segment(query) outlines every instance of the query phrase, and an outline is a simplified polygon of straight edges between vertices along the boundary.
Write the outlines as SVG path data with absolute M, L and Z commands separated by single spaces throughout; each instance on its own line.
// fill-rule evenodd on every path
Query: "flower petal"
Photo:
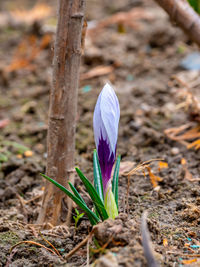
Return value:
M 99 96 L 95 107 L 93 121 L 94 133 L 96 146 L 102 174 L 104 191 L 105 193 L 106 186 L 111 177 L 111 173 L 113 165 L 115 160 L 117 139 L 118 133 L 118 126 L 120 113 L 119 104 L 117 97 L 112 87 L 107 83 L 104 87 Z
M 116 151 L 116 147 L 118 134 L 118 126 L 120 114 L 120 111 L 118 99 L 112 87 L 107 83 L 104 87 L 101 94 L 100 105 L 101 115 L 104 127 L 105 127 L 106 131 L 109 141 L 112 151 L 115 156 Z
M 107 140 L 104 140 L 102 137 L 99 141 L 99 144 L 97 148 L 99 161 L 101 169 L 102 177 L 104 179 L 102 179 L 104 191 L 105 192 L 107 185 L 107 184 L 110 179 L 113 165 L 114 165 L 115 159 L 115 153 L 114 155 L 112 151 L 111 153 L 110 147 Z

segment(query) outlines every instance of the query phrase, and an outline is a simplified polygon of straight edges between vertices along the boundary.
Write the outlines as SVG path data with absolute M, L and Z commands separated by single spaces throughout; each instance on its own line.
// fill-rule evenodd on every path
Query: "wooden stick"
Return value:
M 155 0 L 168 14 L 172 20 L 176 22 L 186 33 L 190 38 L 200 46 L 200 17 L 193 9 L 186 0 Z
M 82 32 L 84 17 L 85 0 L 59 0 L 58 16 L 58 20 L 54 50 L 53 69 L 53 82 L 50 95 L 50 99 L 47 148 L 48 149 L 47 168 L 46 174 L 51 177 L 61 184 L 68 188 L 68 182 L 74 183 L 74 161 L 75 139 L 76 118 L 77 106 L 77 99 L 80 61 L 82 52 L 81 43 Z M 59 224 L 62 210 L 62 203 L 66 202 L 68 210 L 66 222 L 69 224 L 71 217 L 72 202 L 61 191 L 48 182 L 46 182 L 42 206 L 38 219 L 39 224 L 49 221 L 53 225 Z

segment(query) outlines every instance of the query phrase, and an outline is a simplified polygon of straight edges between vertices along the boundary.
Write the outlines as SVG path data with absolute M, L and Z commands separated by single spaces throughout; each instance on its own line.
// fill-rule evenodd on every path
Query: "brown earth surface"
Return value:
M 200 150 L 189 149 L 182 143 L 169 139 L 164 132 L 168 128 L 181 126 L 187 123 L 197 126 L 190 109 L 177 108 L 182 101 L 178 96 L 181 86 L 174 77 L 190 75 L 189 71 L 184 71 L 179 64 L 184 56 L 198 49 L 183 33 L 170 22 L 166 14 L 152 1 L 147 0 L 105 1 L 87 1 L 88 33 L 85 42 L 85 50 L 82 60 L 77 121 L 76 150 L 76 163 L 92 182 L 92 152 L 94 148 L 92 121 L 94 107 L 98 94 L 107 80 L 114 85 L 120 104 L 121 113 L 117 153 L 122 155 L 121 170 L 119 180 L 119 216 L 115 221 L 109 220 L 100 225 L 95 235 L 101 247 L 100 250 L 92 239 L 88 254 L 86 245 L 82 247 L 66 261 L 44 248 L 30 244 L 20 244 L 11 251 L 11 247 L 22 241 L 34 241 L 51 248 L 42 237 L 51 242 L 63 257 L 90 234 L 91 227 L 85 215 L 75 230 L 74 220 L 69 228 L 62 226 L 44 230 L 36 221 L 41 203 L 41 198 L 44 188 L 44 181 L 38 173 L 45 172 L 46 156 L 46 142 L 49 90 L 51 83 L 53 43 L 56 21 L 56 7 L 54 1 L 47 1 L 45 12 L 50 12 L 48 17 L 43 19 L 38 23 L 33 23 L 33 12 L 29 14 L 28 19 L 19 11 L 19 5 L 27 9 L 34 8 L 32 1 L 7 1 L 0 2 L 0 132 L 0 266 L 27 266 L 85 266 L 87 262 L 87 255 L 92 266 L 147 266 L 141 243 L 140 225 L 142 212 L 148 210 L 148 225 L 157 261 L 163 266 L 194 266 L 200 266 L 200 178 Z M 150 166 L 153 173 L 162 178 L 157 187 L 153 187 L 150 177 L 140 172 L 130 177 L 129 193 L 127 196 L 128 179 L 125 173 L 134 166 L 151 159 L 164 159 L 168 164 L 167 168 L 158 169 L 158 162 L 153 162 Z M 82 185 L 77 177 L 76 186 L 89 205 L 90 204 Z M 98 28 L 93 29 L 99 20 L 103 21 Z M 120 18 L 112 15 L 125 11 Z M 108 231 L 115 231 L 112 240 Z M 106 20 L 112 16 L 112 20 Z

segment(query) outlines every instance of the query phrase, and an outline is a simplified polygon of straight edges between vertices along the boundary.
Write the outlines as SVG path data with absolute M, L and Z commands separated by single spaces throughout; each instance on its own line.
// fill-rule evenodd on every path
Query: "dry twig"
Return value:
M 200 46 L 200 18 L 199 16 L 193 9 L 186 0 L 155 0 L 169 15 L 171 19 L 177 23 L 187 34 L 190 38 Z
M 59 257 L 63 259 L 59 252 L 53 245 L 53 244 L 46 239 L 44 237 L 40 231 L 39 233 L 40 235 L 45 242 L 52 247 L 55 252 Z
M 22 241 L 20 242 L 19 242 L 13 246 L 11 247 L 10 251 L 11 253 L 13 249 L 19 245 L 23 244 L 26 243 L 24 244 L 29 244 L 39 246 L 45 249 L 55 255 L 57 255 L 52 249 L 48 248 L 45 246 L 41 244 L 34 241 Z
M 134 29 L 138 29 L 139 27 L 139 23 L 137 22 L 141 19 L 152 20 L 152 17 L 150 13 L 142 8 L 132 8 L 130 11 L 126 12 L 119 12 L 109 17 L 98 22 L 96 26 L 88 30 L 87 34 L 91 36 L 96 36 L 97 32 L 99 33 L 101 31 L 106 27 L 113 24 L 124 25 L 128 26 Z

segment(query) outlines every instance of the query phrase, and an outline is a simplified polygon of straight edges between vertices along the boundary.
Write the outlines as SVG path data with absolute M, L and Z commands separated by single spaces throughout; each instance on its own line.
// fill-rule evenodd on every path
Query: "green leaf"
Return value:
M 93 164 L 94 180 L 94 187 L 100 198 L 101 198 L 102 202 L 104 202 L 103 186 L 102 182 L 102 178 L 101 171 L 98 158 L 96 148 L 93 153 Z
M 78 223 L 80 219 L 84 216 L 84 213 L 82 213 L 80 214 L 78 210 L 75 208 L 75 211 L 77 215 L 75 216 L 73 216 L 75 223 L 75 228 L 77 228 Z
M 116 162 L 114 172 L 112 183 L 112 191 L 114 195 L 116 204 L 117 206 L 117 210 L 118 208 L 118 184 L 119 172 L 120 164 L 121 156 L 119 155 Z
M 80 214 L 78 210 L 75 208 L 75 212 L 76 212 L 78 218 L 82 218 L 84 215 L 84 213 L 82 213 Z
M 109 218 L 116 219 L 114 218 L 118 216 L 118 207 L 117 207 L 113 192 L 112 191 L 110 185 L 107 189 L 107 191 L 105 195 L 105 207 L 107 212 L 109 216 Z
M 197 13 L 200 13 L 200 1 L 198 0 L 188 0 L 188 1 L 193 8 Z
M 79 198 L 80 201 L 87 206 L 85 202 L 74 186 L 69 182 L 70 183 L 68 183 L 71 189 L 76 197 Z
M 75 168 L 77 173 L 85 186 L 87 191 L 89 194 L 100 216 L 102 220 L 106 220 L 108 217 L 107 211 L 106 210 L 104 204 L 96 191 L 94 187 L 90 182 L 78 168 Z
M 41 173 L 42 176 L 56 186 L 60 189 L 76 203 L 87 215 L 92 225 L 94 225 L 98 223 L 99 222 L 99 218 L 78 198 L 74 195 L 67 189 L 63 186 L 51 178 L 46 175 L 45 175 Z
M 8 157 L 3 153 L 0 153 L 0 162 L 7 162 L 8 161 Z
M 2 143 L 7 146 L 11 146 L 16 149 L 17 153 L 22 154 L 27 151 L 30 150 L 29 148 L 23 145 L 13 141 L 6 141 L 2 142 Z

